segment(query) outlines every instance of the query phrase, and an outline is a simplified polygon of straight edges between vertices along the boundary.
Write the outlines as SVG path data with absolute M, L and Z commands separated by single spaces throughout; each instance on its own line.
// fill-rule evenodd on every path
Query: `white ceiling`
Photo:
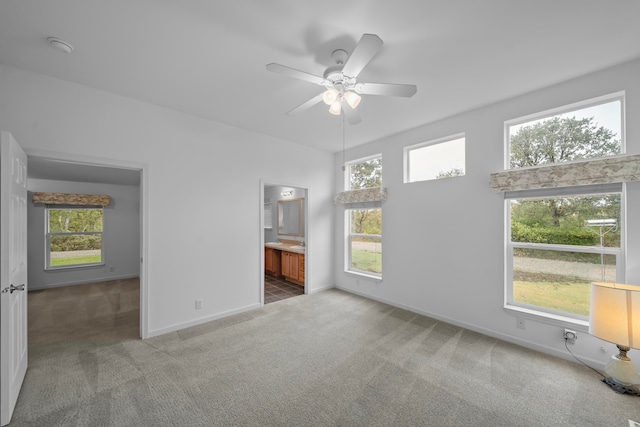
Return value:
M 364 96 L 358 109 L 363 122 L 346 128 L 347 148 L 359 145 L 455 114 L 640 57 L 640 1 L 634 0 L 445 0 L 326 0 L 322 1 L 264 0 L 209 1 L 201 0 L 1 0 L 0 5 L 0 63 L 100 89 L 271 136 L 333 152 L 342 150 L 340 118 L 329 114 L 322 103 L 297 116 L 285 116 L 286 112 L 321 92 L 320 86 L 266 71 L 265 64 L 275 62 L 321 76 L 329 64 L 331 52 L 339 47 L 350 52 L 363 33 L 376 33 L 384 42 L 383 48 L 359 76 L 359 81 L 416 84 L 419 92 L 411 98 Z M 47 35 L 62 38 L 76 47 L 70 55 L 53 49 L 46 42 Z
M 135 186 L 140 186 L 140 170 L 117 168 L 99 165 L 63 161 L 37 157 L 29 157 L 28 162 L 28 178 L 33 179 L 96 183 L 120 185 Z

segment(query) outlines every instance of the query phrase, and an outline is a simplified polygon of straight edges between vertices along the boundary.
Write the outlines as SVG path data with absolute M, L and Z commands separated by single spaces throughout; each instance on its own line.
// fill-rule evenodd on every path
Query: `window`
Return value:
M 46 225 L 46 269 L 53 269 L 69 267 L 102 265 L 104 262 L 102 237 L 103 233 L 103 208 L 51 208 L 47 207 L 45 211 Z
M 381 202 L 364 202 L 348 205 L 345 210 L 346 240 L 346 271 L 380 278 L 382 274 L 382 213 Z M 378 187 L 382 186 L 382 159 L 380 155 L 352 162 L 347 164 L 347 170 L 345 186 L 349 190 L 355 190 Z
M 624 254 L 623 185 L 618 183 L 509 191 L 505 193 L 507 207 L 506 282 L 506 307 L 533 314 L 563 321 L 586 324 L 589 314 L 590 282 L 595 281 L 624 281 Z M 545 165 L 554 165 L 580 160 L 597 159 L 622 154 L 624 150 L 623 94 L 614 94 L 542 113 L 506 122 L 505 131 L 507 150 L 506 169 L 514 169 Z
M 382 185 L 382 159 L 380 155 L 368 158 L 362 159 L 355 162 L 351 162 L 347 164 L 348 171 L 345 186 L 347 190 L 352 190 L 379 187 Z
M 436 140 L 411 146 L 404 148 L 405 173 L 404 182 L 409 183 L 413 182 L 461 176 L 465 175 L 465 138 L 464 134 L 460 134 Z
M 509 144 L 507 168 L 511 169 L 549 164 L 555 164 L 578 160 L 608 157 L 620 154 L 624 151 L 623 124 L 623 96 L 616 94 L 519 119 L 507 122 L 506 131 Z
M 368 209 L 347 209 L 347 221 L 349 229 L 348 238 L 348 251 L 349 257 L 347 271 L 382 276 L 382 208 L 370 208 Z
M 508 244 L 509 285 L 506 304 L 574 319 L 587 320 L 590 306 L 590 283 L 594 281 L 621 281 L 624 273 L 621 241 L 623 234 L 621 212 L 622 201 L 621 184 L 581 189 L 580 194 L 558 194 L 559 190 L 520 191 L 530 196 L 524 197 L 520 194 L 507 195 L 510 222 Z

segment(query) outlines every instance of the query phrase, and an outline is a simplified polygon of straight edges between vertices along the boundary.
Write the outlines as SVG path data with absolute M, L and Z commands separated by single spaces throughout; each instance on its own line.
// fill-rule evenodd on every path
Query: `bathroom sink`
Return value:
M 266 244 L 275 245 L 279 245 L 283 243 L 279 242 L 267 242 Z
M 295 245 L 297 246 L 291 246 L 288 248 L 293 249 L 305 249 L 305 246 Z

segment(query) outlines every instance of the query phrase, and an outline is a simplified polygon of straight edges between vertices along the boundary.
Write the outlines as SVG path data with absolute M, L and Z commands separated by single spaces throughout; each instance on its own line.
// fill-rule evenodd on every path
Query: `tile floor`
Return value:
M 304 293 L 304 287 L 299 285 L 294 284 L 265 275 L 264 304 L 267 304 L 288 298 L 305 294 Z

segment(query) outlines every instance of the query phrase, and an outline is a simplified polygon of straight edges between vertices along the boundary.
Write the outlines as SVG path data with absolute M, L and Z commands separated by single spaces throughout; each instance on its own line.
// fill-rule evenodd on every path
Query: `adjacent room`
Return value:
M 640 120 L 640 3 L 634 0 L 607 1 L 339 1 L 129 2 L 7 0 L 0 3 L 0 138 L 2 142 L 1 259 L 2 263 L 0 421 L 7 426 L 162 425 L 492 425 L 629 425 L 640 420 Z

